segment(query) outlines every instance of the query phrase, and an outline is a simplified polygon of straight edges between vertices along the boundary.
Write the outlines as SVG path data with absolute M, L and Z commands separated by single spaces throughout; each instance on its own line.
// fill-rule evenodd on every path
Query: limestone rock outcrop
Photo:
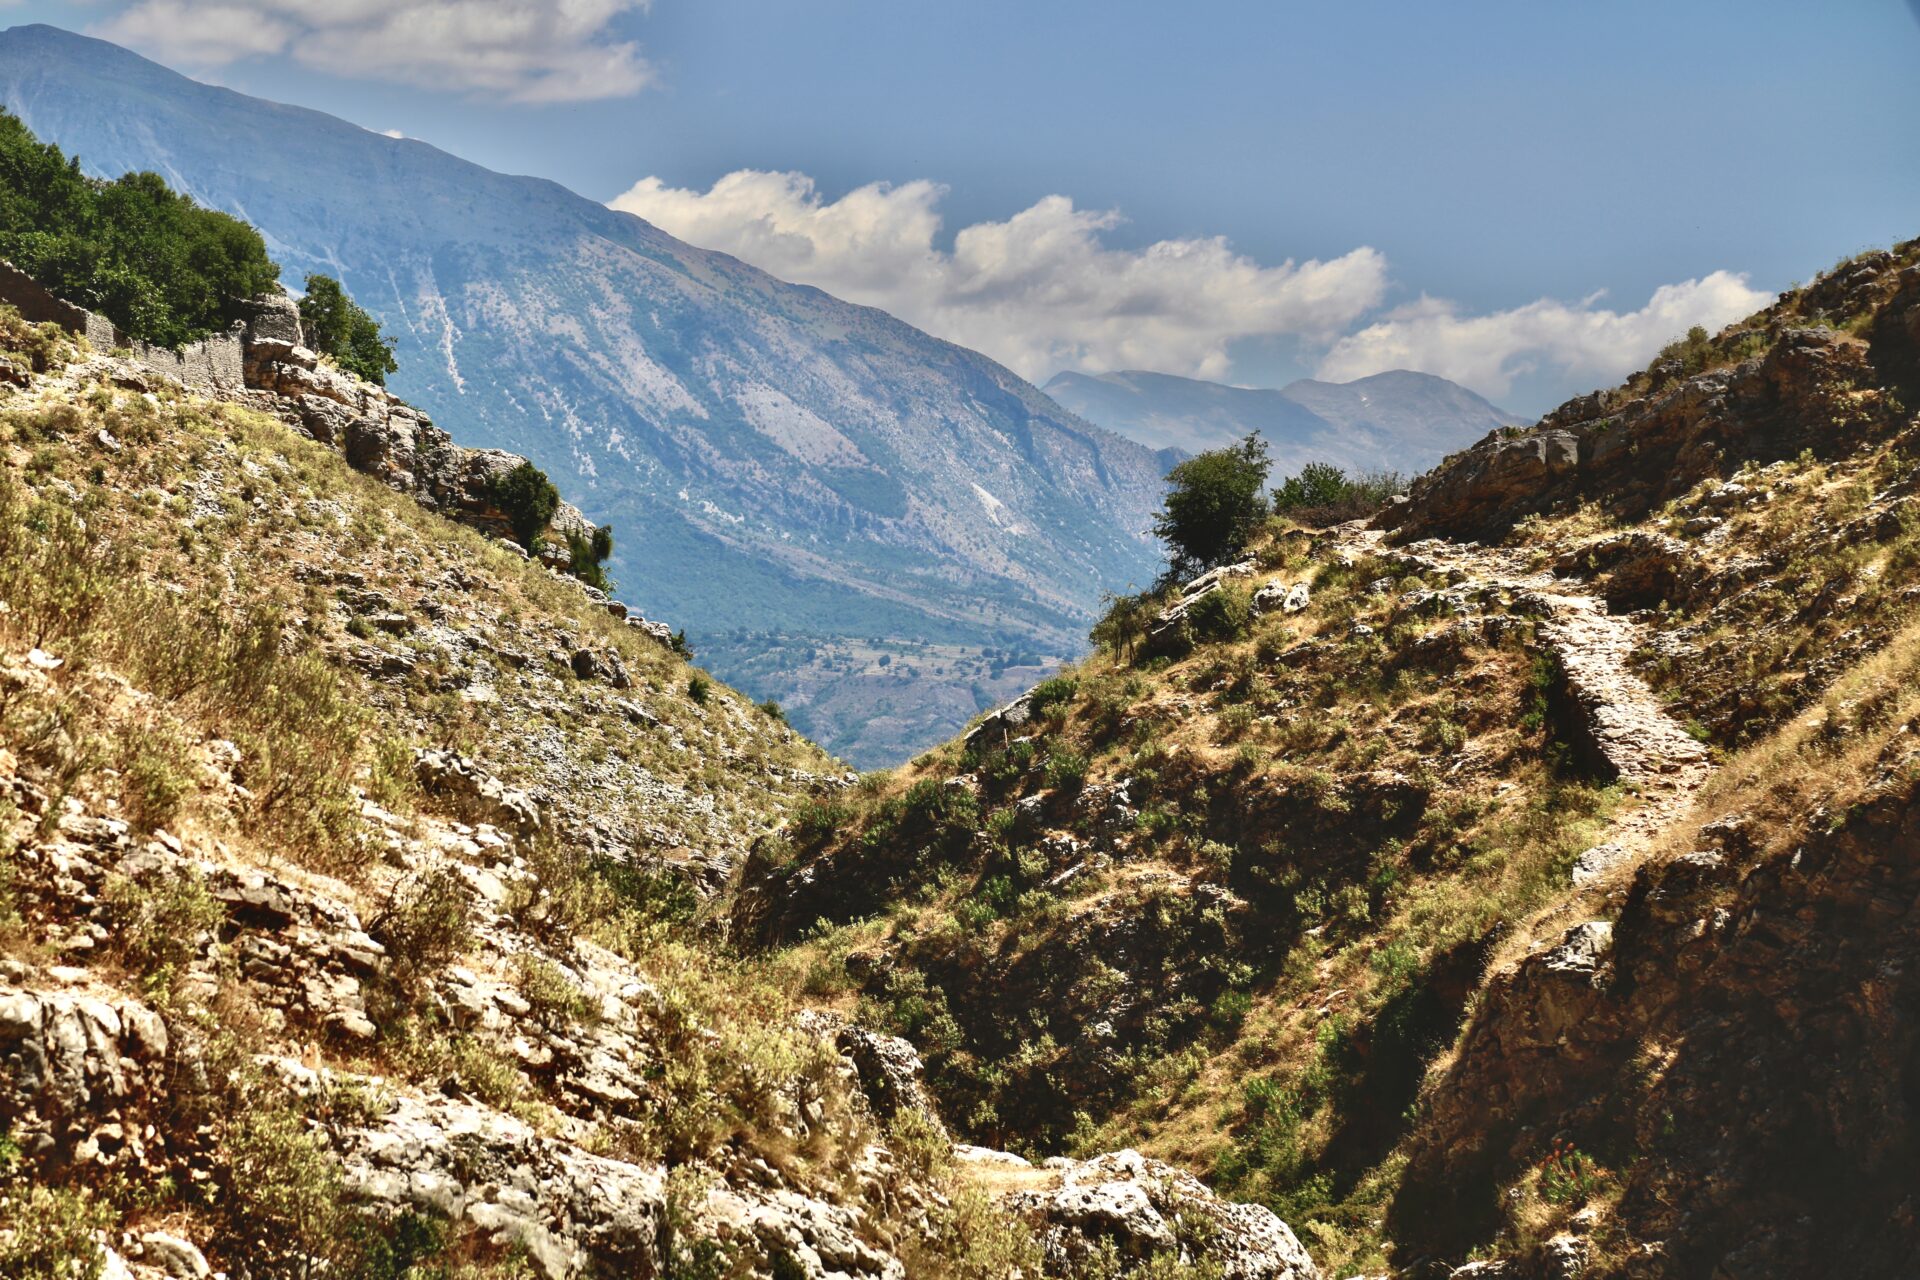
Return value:
M 1189 1173 L 1127 1149 L 1079 1162 L 1066 1161 L 1057 1186 L 1011 1196 L 1009 1207 L 1032 1218 L 1039 1227 L 1049 1263 L 1064 1274 L 1103 1245 L 1110 1245 L 1123 1264 L 1169 1255 L 1189 1264 L 1204 1258 L 1218 1267 L 1222 1280 L 1319 1280 L 1321 1273 L 1288 1226 L 1265 1207 L 1222 1201 Z
M 530 840 L 541 829 L 542 815 L 538 803 L 524 792 L 507 787 L 480 769 L 473 761 L 450 752 L 422 748 L 415 753 L 414 768 L 417 781 L 427 793 L 443 798 L 457 814 L 467 821 L 492 825 L 522 841 Z
M 1871 348 L 1851 334 L 1785 316 L 1750 331 L 1765 344 L 1762 353 L 1676 381 L 1657 367 L 1644 384 L 1579 397 L 1546 414 L 1534 428 L 1499 430 L 1415 482 L 1405 503 L 1390 505 L 1377 520 L 1407 537 L 1494 538 L 1528 515 L 1562 509 L 1577 501 L 1596 500 L 1621 517 L 1637 519 L 1710 476 L 1729 476 L 1745 463 L 1766 463 L 1811 451 L 1818 456 L 1836 456 L 1889 429 L 1895 423 L 1879 393 L 1858 394 L 1884 380 L 1897 381 L 1920 367 L 1920 326 L 1908 297 L 1920 297 L 1920 282 L 1908 282 L 1912 269 L 1901 276 L 1900 293 L 1874 317 Z
M 1143 649 L 1148 654 L 1174 654 L 1191 647 L 1192 639 L 1188 618 L 1197 604 L 1226 588 L 1230 581 L 1251 577 L 1257 569 L 1252 561 L 1241 561 L 1214 568 L 1187 582 L 1182 588 L 1180 597 L 1161 612 L 1148 627 Z
M 1910 752 L 1887 763 L 1881 784 L 1843 815 L 1823 814 L 1758 846 L 1752 822 L 1738 813 L 1699 830 L 1700 850 L 1639 871 L 1617 923 L 1587 922 L 1493 981 L 1444 1079 L 1426 1095 L 1433 1114 L 1420 1132 L 1395 1218 L 1406 1240 L 1441 1247 L 1467 1237 L 1494 1212 L 1486 1198 L 1504 1175 L 1538 1161 L 1555 1137 L 1591 1149 L 1621 1139 L 1636 1152 L 1613 1215 L 1615 1234 L 1638 1241 L 1640 1276 L 1733 1275 L 1767 1278 L 1820 1274 L 1907 1275 L 1920 1265 L 1920 1196 L 1910 1175 L 1920 1157 L 1915 1008 L 1920 1007 L 1920 878 L 1912 852 L 1920 847 L 1920 798 Z

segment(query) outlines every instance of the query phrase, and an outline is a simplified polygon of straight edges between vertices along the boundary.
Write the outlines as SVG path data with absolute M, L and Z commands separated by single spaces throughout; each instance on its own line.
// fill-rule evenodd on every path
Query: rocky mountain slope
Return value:
M 1423 470 L 1495 429 L 1522 421 L 1463 387 L 1433 375 L 1397 370 L 1341 384 L 1302 379 L 1278 389 L 1252 389 L 1141 371 L 1124 371 L 1093 376 L 1064 371 L 1046 384 L 1046 393 L 1080 416 L 1155 449 L 1192 453 L 1231 444 L 1253 431 L 1263 435 L 1280 474 L 1293 474 L 1310 461 L 1330 462 L 1350 472 Z
M 1643 374 L 1457 453 L 1369 523 L 1314 529 L 1275 519 L 1238 561 L 1108 615 L 1105 648 L 894 777 L 809 803 L 754 849 L 729 914 L 741 943 L 816 971 L 814 985 L 922 1050 L 934 1095 L 962 1135 L 1040 1157 L 1131 1145 L 1277 1210 L 1329 1275 L 1568 1277 L 1903 1275 L 1920 1266 L 1913 1026 L 1920 901 L 1913 880 L 1920 721 L 1920 240 L 1851 260 L 1722 334 L 1676 340 Z
M 984 651 L 1072 654 L 1102 591 L 1149 580 L 1158 566 L 1145 530 L 1160 493 L 1161 466 L 1149 451 L 1079 420 L 1005 368 L 874 311 L 781 282 L 728 256 L 702 251 L 546 181 L 495 174 L 423 144 L 193 82 L 117 47 L 45 27 L 0 32 L 0 101 L 98 174 L 150 168 L 201 201 L 257 225 L 295 288 L 309 270 L 335 275 L 399 339 L 396 390 L 476 443 L 532 456 L 598 522 L 616 526 L 615 577 L 644 612 L 677 619 L 721 672 L 748 671 L 747 658 L 772 651 L 775 664 L 752 668 L 755 695 L 778 697 L 821 742 L 861 763 L 889 763 L 948 735 L 1012 684 Z M 900 650 L 884 671 L 861 649 L 882 638 Z
M 91 345 L 98 323 L 69 309 L 38 325 L 0 306 L 0 1274 L 25 1278 L 342 1277 L 352 1280 L 623 1275 L 691 1280 L 1042 1276 L 1092 1280 L 1138 1264 L 1160 1277 L 1307 1280 L 1319 1273 L 1282 1221 L 1132 1151 L 1043 1171 L 949 1141 L 910 1047 L 815 1006 L 805 971 L 732 958 L 708 929 L 749 842 L 851 780 L 779 719 L 691 667 L 619 604 L 496 537 L 500 517 L 462 477 L 499 459 L 455 445 L 411 407 L 314 359 L 285 300 L 266 299 L 243 331 L 185 355 Z M 206 377 L 228 349 L 233 380 L 190 394 L 166 370 Z

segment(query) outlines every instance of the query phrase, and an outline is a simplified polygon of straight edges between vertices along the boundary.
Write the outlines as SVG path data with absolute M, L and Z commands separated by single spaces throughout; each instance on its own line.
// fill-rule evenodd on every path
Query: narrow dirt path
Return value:
M 1687 811 L 1713 769 L 1706 750 L 1669 713 L 1650 687 L 1631 670 L 1629 659 L 1641 641 L 1644 628 L 1626 618 L 1612 615 L 1599 597 L 1569 589 L 1570 584 L 1536 568 L 1511 551 L 1432 539 L 1397 548 L 1384 547 L 1381 531 L 1350 527 L 1338 531 L 1338 548 L 1351 555 L 1367 555 L 1458 585 L 1486 582 L 1511 594 L 1517 607 L 1544 619 L 1539 633 L 1564 671 L 1566 689 L 1593 750 L 1642 800 L 1608 827 L 1605 840 L 1584 852 L 1574 865 L 1573 882 L 1576 890 L 1616 881 L 1638 864 L 1658 835 Z

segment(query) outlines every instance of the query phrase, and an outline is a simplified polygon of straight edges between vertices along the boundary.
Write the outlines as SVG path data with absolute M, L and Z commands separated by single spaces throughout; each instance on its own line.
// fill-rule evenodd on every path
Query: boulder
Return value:
M 1611 607 L 1622 610 L 1657 606 L 1662 603 L 1688 604 L 1708 573 L 1705 563 L 1684 543 L 1672 537 L 1642 530 L 1624 534 L 1608 534 L 1578 545 L 1555 559 L 1554 572 L 1561 576 L 1603 575 L 1600 591 Z
M 968 749 L 988 749 L 1006 745 L 1014 730 L 1023 727 L 1033 719 L 1032 689 L 990 713 L 965 735 L 963 742 Z
M 304 334 L 297 303 L 283 292 L 260 296 L 252 301 L 243 339 L 250 365 L 256 360 L 287 359 L 304 349 Z
M 862 1093 L 875 1117 L 884 1124 L 890 1123 L 903 1111 L 919 1112 L 937 1135 L 947 1132 L 924 1082 L 924 1065 L 916 1049 L 905 1039 L 876 1032 L 824 1011 L 808 1010 L 798 1015 L 798 1025 L 832 1044 L 855 1072 Z
M 599 680 L 614 688 L 624 690 L 632 687 L 632 680 L 617 653 L 610 650 L 599 652 L 581 647 L 570 656 L 569 665 L 577 678 L 584 680 Z
M 170 1039 L 165 1023 L 153 1009 L 133 999 L 109 1000 L 62 990 L 0 989 L 0 1127 L 25 1156 L 56 1165 L 82 1164 L 117 1165 L 130 1156 L 136 1162 L 145 1156 L 141 1132 L 122 1123 L 159 1095 L 168 1080 Z
M 1576 473 L 1582 461 L 1579 436 L 1568 430 L 1539 430 L 1519 435 L 1495 433 L 1414 484 L 1408 505 L 1389 507 L 1378 519 L 1383 523 L 1432 531 L 1472 532 L 1501 527 L 1525 511 L 1536 509 L 1545 491 Z
M 648 636 L 664 646 L 670 645 L 673 633 L 671 627 L 666 623 L 647 619 L 636 614 L 628 614 L 623 620 L 627 626 Z
M 170 1280 L 207 1280 L 213 1272 L 200 1250 L 189 1241 L 166 1232 L 150 1231 L 141 1236 L 139 1257 L 147 1264 L 156 1268 Z
M 1246 560 L 1216 567 L 1203 573 L 1185 584 L 1182 591 L 1183 599 L 1196 597 L 1210 591 L 1232 579 L 1248 577 L 1255 573 L 1257 566 L 1254 560 Z
M 1282 609 L 1290 593 L 1288 585 L 1276 581 L 1264 584 L 1252 596 L 1250 604 L 1250 613 L 1256 618 Z
M 1920 267 L 1911 267 L 1898 275 L 1894 294 L 1876 317 L 1869 332 L 1870 357 L 1879 376 L 1908 392 L 1910 403 L 1920 400 Z
M 1041 1233 L 1050 1273 L 1064 1274 L 1102 1244 L 1109 1241 L 1124 1260 L 1140 1261 L 1171 1254 L 1188 1263 L 1207 1261 L 1218 1267 L 1221 1280 L 1320 1280 L 1317 1267 L 1288 1226 L 1265 1207 L 1223 1201 L 1191 1174 L 1127 1149 L 1063 1167 L 1058 1185 L 1045 1190 L 1022 1192 L 1009 1198 L 1008 1207 L 1027 1216 Z M 1207 1240 L 1202 1255 L 1194 1256 L 1194 1240 Z
M 467 822 L 487 823 L 523 841 L 531 840 L 543 824 L 540 807 L 527 793 L 509 788 L 478 768 L 474 761 L 450 752 L 420 748 L 415 755 L 415 778 L 427 794 L 448 800 L 455 816 Z

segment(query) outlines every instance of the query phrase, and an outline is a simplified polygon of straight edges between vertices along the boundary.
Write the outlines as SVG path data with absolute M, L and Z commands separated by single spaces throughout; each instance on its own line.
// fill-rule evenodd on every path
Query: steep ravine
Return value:
M 1859 1274 L 1906 1274 L 1920 1245 L 1911 1196 L 1911 862 L 1920 513 L 1920 241 L 1849 261 L 1718 335 L 1678 341 L 1625 385 L 1571 401 L 1532 429 L 1501 429 L 1420 479 L 1368 527 L 1306 528 L 1275 520 L 1229 565 L 1110 614 L 1100 652 L 889 779 L 807 806 L 753 851 L 731 910 L 737 938 L 809 967 L 812 983 L 921 1047 L 936 1095 L 964 1135 L 1041 1156 L 1131 1143 L 1277 1209 L 1332 1275 L 1783 1277 L 1822 1273 L 1824 1257 Z

